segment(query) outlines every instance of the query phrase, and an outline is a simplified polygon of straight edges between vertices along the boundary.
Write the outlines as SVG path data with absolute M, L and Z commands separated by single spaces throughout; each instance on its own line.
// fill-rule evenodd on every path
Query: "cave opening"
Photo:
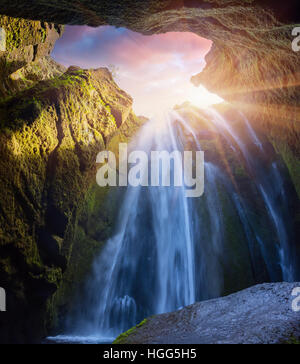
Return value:
M 79 301 L 73 300 L 71 313 L 64 318 L 63 336 L 51 338 L 56 341 L 73 340 L 97 342 L 109 341 L 150 315 L 174 311 L 193 303 L 222 296 L 257 283 L 295 280 L 297 265 L 293 257 L 292 234 L 293 227 L 289 226 L 287 202 L 279 189 L 286 185 L 286 171 L 263 135 L 255 130 L 244 114 L 218 96 L 209 92 L 201 84 L 196 87 L 191 83 L 191 78 L 202 71 L 206 65 L 205 58 L 212 46 L 212 41 L 188 32 L 172 32 L 148 36 L 133 32 L 127 29 L 108 26 L 93 28 L 85 26 L 67 26 L 63 36 L 57 42 L 52 55 L 55 60 L 65 66 L 75 65 L 85 69 L 108 68 L 117 84 L 133 98 L 133 110 L 136 115 L 150 119 L 133 138 L 133 145 L 147 156 L 151 155 L 151 150 L 168 151 L 190 148 L 194 151 L 204 150 L 205 191 L 203 200 L 187 201 L 185 188 L 171 187 L 166 189 L 152 188 L 143 179 L 144 168 L 140 168 L 134 188 L 128 187 L 122 198 L 122 204 L 116 203 L 115 208 L 119 211 L 114 231 L 108 238 L 100 255 L 95 257 L 93 267 L 85 283 Z M 265 232 L 265 226 L 275 235 L 274 241 Z M 170 114 L 161 117 L 161 111 L 167 110 Z M 177 170 L 171 167 L 171 173 L 176 177 Z M 243 279 L 233 278 L 237 272 Z
M 110 70 L 116 83 L 133 98 L 133 110 L 135 114 L 149 118 L 163 111 L 170 110 L 176 105 L 180 105 L 187 101 L 200 107 L 219 103 L 223 101 L 220 97 L 210 92 L 201 85 L 195 87 L 191 82 L 191 78 L 202 71 L 205 66 L 205 57 L 210 50 L 213 42 L 194 33 L 188 32 L 170 32 L 162 34 L 143 35 L 124 28 L 117 28 L 110 26 L 104 26 L 96 28 L 85 26 L 66 26 L 63 36 L 57 41 L 52 55 L 55 60 L 65 66 L 75 65 L 85 69 L 93 68 L 106 67 Z
M 5 2 L 6 15 L 0 16 L 0 69 L 1 159 L 4 173 L 0 199 L 2 241 L 0 263 L 0 285 L 7 291 L 8 315 L 0 329 L 0 341 L 29 341 L 53 334 L 55 342 L 111 342 L 117 335 L 142 321 L 142 327 L 152 315 L 174 311 L 175 317 L 184 313 L 188 304 L 196 314 L 199 301 L 224 302 L 222 297 L 239 291 L 255 315 L 269 288 L 288 302 L 292 283 L 272 283 L 299 281 L 300 274 L 298 146 L 299 56 L 291 47 L 292 24 L 287 24 L 283 9 L 269 6 L 270 1 L 231 2 L 215 1 L 199 6 L 197 1 L 161 1 L 145 2 L 138 0 L 120 2 L 83 0 L 48 6 L 43 1 L 17 6 L 17 0 Z M 154 150 L 188 149 L 193 152 L 204 151 L 205 193 L 200 198 L 186 199 L 183 187 L 150 188 L 141 184 L 142 167 L 135 176 L 138 188 L 100 187 L 96 178 L 98 151 L 113 150 L 125 141 L 149 155 Z M 277 304 L 272 316 L 286 321 L 286 309 Z M 251 336 L 252 341 L 269 323 L 269 313 Z M 172 110 L 160 119 L 163 123 L 151 123 L 156 112 L 165 109 Z M 93 28 L 79 24 L 101 25 L 108 24 L 125 28 Z M 203 341 L 192 328 L 193 340 Z M 207 89 L 224 96 L 225 103 Z M 152 339 L 164 342 L 161 332 Z M 261 288 L 245 289 L 260 283 L 265 285 Z M 232 330 L 230 338 L 240 336 L 236 330 Z M 240 307 L 235 307 L 239 317 Z
M 134 147 L 150 156 L 151 150 L 168 151 L 190 148 L 194 151 L 204 150 L 205 191 L 203 199 L 188 201 L 185 188 L 172 187 L 164 189 L 150 187 L 143 180 L 144 169 L 140 168 L 134 188 L 128 187 L 122 198 L 122 203 L 114 205 L 119 214 L 113 232 L 108 238 L 100 255 L 96 256 L 79 301 L 73 300 L 71 313 L 64 318 L 63 337 L 54 337 L 54 341 L 71 340 L 98 342 L 109 341 L 150 315 L 174 311 L 193 303 L 222 296 L 257 283 L 295 280 L 297 273 L 297 264 L 294 258 L 292 228 L 289 223 L 288 199 L 283 196 L 281 188 L 286 189 L 286 171 L 263 135 L 255 130 L 244 114 L 218 96 L 209 92 L 201 84 L 196 87 L 191 83 L 191 78 L 202 71 L 206 65 L 205 58 L 212 46 L 212 41 L 188 32 L 171 32 L 146 36 L 127 29 L 108 26 L 93 28 L 85 26 L 67 26 L 61 39 L 57 41 L 52 55 L 55 60 L 65 66 L 75 65 L 85 69 L 108 68 L 118 86 L 133 98 L 133 110 L 136 115 L 150 119 L 133 138 Z M 266 227 L 274 233 L 274 240 L 264 232 Z M 176 177 L 177 170 L 171 167 L 171 173 Z M 169 115 L 161 117 L 161 111 L 167 111 Z M 242 278 L 233 278 L 237 272 Z

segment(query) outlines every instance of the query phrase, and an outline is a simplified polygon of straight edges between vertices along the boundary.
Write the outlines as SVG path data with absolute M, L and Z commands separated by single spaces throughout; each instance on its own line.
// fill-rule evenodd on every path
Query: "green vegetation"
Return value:
M 130 329 L 124 333 L 120 334 L 115 340 L 113 343 L 114 344 L 124 344 L 126 343 L 126 339 L 131 335 L 139 328 L 146 324 L 148 320 L 146 319 L 144 319 L 144 320 L 134 327 Z
M 16 18 L 0 15 L 0 27 L 4 28 L 6 32 L 6 51 L 9 52 L 19 48 L 23 48 L 27 46 L 32 45 L 43 43 L 47 40 L 48 28 L 47 23 L 43 23 L 39 21 L 34 21 L 18 18 Z
M 300 345 L 300 339 L 293 336 L 291 337 L 286 341 L 285 340 L 284 344 L 293 345 Z
M 29 321 L 38 328 L 31 334 L 43 336 L 58 323 L 61 314 L 68 309 L 74 295 L 88 273 L 93 260 L 111 234 L 118 204 L 114 192 L 96 185 L 96 157 L 113 135 L 122 138 L 122 130 L 118 129 L 116 118 L 123 123 L 127 139 L 133 134 L 130 124 L 138 128 L 138 121 L 131 111 L 132 99 L 118 87 L 107 70 L 89 71 L 73 67 L 66 72 L 50 59 L 44 58 L 24 66 L 24 59 L 8 84 L 12 87 L 5 97 L 1 97 L 0 86 L 0 167 L 1 175 L 0 186 L 0 278 L 7 283 L 11 293 L 15 298 L 16 311 L 26 310 L 27 314 L 20 321 L 20 336 L 24 335 Z M 27 45 L 46 41 L 47 27 L 36 22 L 38 35 L 22 39 L 25 29 L 13 30 L 14 24 L 25 27 L 26 21 L 17 21 L 10 23 L 9 39 L 10 49 L 20 46 L 20 52 Z M 9 20 L 0 16 L 2 23 Z

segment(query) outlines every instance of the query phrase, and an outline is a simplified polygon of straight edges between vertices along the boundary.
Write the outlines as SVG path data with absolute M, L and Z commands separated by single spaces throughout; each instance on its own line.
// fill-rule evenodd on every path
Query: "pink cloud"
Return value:
M 144 36 L 134 33 L 134 36 L 130 35 L 111 45 L 109 49 L 113 58 L 119 58 L 119 62 L 125 63 L 128 67 L 141 67 L 146 64 L 161 63 L 170 61 L 174 56 L 174 54 L 180 54 L 183 61 L 189 61 L 201 58 L 203 58 L 210 48 L 212 42 L 210 41 L 199 37 L 192 33 L 171 33 L 149 36 Z
M 183 102 L 185 96 L 191 89 L 190 77 L 194 74 L 200 72 L 204 66 L 204 58 L 211 46 L 212 42 L 202 38 L 193 33 L 170 33 L 146 36 L 122 28 L 118 29 L 108 26 L 97 28 L 68 26 L 61 40 L 57 42 L 53 55 L 58 61 L 67 65 L 77 65 L 83 68 L 96 68 L 115 64 L 119 69 L 119 76 L 117 81 L 123 89 L 133 96 L 135 109 L 138 114 L 150 115 L 154 104 L 156 109 L 165 106 L 171 107 L 177 103 Z

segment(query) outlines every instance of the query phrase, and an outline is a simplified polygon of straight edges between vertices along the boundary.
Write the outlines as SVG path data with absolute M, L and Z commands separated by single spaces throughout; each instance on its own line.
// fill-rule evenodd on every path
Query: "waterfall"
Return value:
M 114 235 L 108 240 L 100 255 L 93 264 L 93 271 L 88 281 L 79 307 L 69 320 L 70 333 L 79 337 L 114 337 L 151 315 L 177 310 L 196 301 L 218 297 L 224 293 L 225 277 L 232 264 L 232 259 L 229 255 L 231 241 L 227 236 L 224 208 L 224 198 L 227 198 L 230 210 L 227 214 L 234 222 L 243 259 L 247 260 L 250 284 L 258 283 L 260 279 L 273 281 L 282 280 L 292 281 L 295 277 L 294 263 L 291 258 L 292 254 L 284 215 L 288 209 L 284 207 L 285 199 L 284 184 L 275 160 L 269 167 L 267 173 L 261 161 L 253 156 L 253 147 L 257 156 L 265 154 L 264 144 L 259 138 L 248 121 L 242 114 L 247 137 L 239 135 L 228 120 L 213 108 L 199 111 L 198 116 L 204 117 L 222 136 L 231 149 L 242 154 L 255 189 L 264 208 L 264 221 L 271 236 L 258 229 L 249 204 L 240 194 L 226 172 L 222 170 L 218 164 L 212 161 L 205 161 L 205 192 L 202 198 L 186 198 L 185 187 L 160 187 L 128 186 L 120 208 L 118 221 Z M 141 150 L 150 155 L 151 151 L 183 151 L 187 145 L 192 146 L 194 150 L 202 150 L 197 129 L 188 118 L 177 112 L 173 111 L 159 118 L 151 120 L 144 125 L 131 143 L 130 150 Z M 178 172 L 172 164 L 171 174 L 174 178 Z M 264 275 L 262 265 L 266 267 L 267 275 Z M 145 165 L 144 172 L 150 166 Z M 277 241 L 272 241 L 274 234 Z M 222 200 L 222 192 L 226 195 Z
M 174 187 L 171 183 L 171 187 L 136 187 L 128 186 L 125 198 L 119 216 L 119 221 L 116 233 L 107 243 L 104 251 L 94 264 L 94 273 L 90 283 L 90 293 L 89 317 L 78 325 L 88 333 L 101 332 L 106 335 L 114 336 L 127 329 L 151 314 L 172 311 L 193 303 L 196 299 L 195 254 L 195 239 L 199 234 L 197 223 L 197 212 L 191 199 L 185 197 L 185 187 Z M 142 150 L 150 154 L 151 150 L 171 152 L 175 150 L 183 151 L 183 135 L 177 124 L 177 119 L 171 114 L 165 116 L 164 122 L 155 119 L 143 126 L 141 131 L 131 146 L 133 150 Z M 171 174 L 174 178 L 177 172 L 171 164 Z M 221 293 L 217 289 L 215 297 Z
M 234 142 L 237 144 L 246 160 L 250 173 L 255 176 L 254 180 L 263 199 L 269 214 L 270 219 L 274 227 L 279 243 L 277 247 L 278 254 L 280 261 L 279 263 L 281 268 L 283 280 L 289 282 L 293 282 L 295 275 L 293 264 L 291 258 L 291 253 L 289 245 L 285 222 L 286 221 L 285 214 L 289 212 L 286 206 L 286 201 L 284 197 L 284 192 L 282 179 L 277 168 L 276 163 L 272 163 L 268 174 L 265 173 L 265 169 L 259 160 L 255 160 L 248 151 L 249 145 L 249 141 L 260 149 L 261 153 L 265 153 L 263 146 L 255 132 L 246 118 L 242 113 L 241 115 L 245 122 L 248 132 L 249 139 L 247 146 L 234 131 L 226 119 L 214 109 L 210 108 L 207 112 L 210 119 L 219 129 L 227 131 Z M 278 198 L 282 199 L 278 205 Z M 264 249 L 263 244 L 261 244 L 263 251 Z M 241 218 L 246 221 L 245 217 Z

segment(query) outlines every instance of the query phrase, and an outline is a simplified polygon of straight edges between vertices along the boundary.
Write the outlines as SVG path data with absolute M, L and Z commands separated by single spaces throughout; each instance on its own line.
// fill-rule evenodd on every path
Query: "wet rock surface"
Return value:
M 293 297 L 292 292 L 295 287 L 300 287 L 300 283 L 275 283 L 258 285 L 236 293 L 229 296 L 193 304 L 178 311 L 150 317 L 144 324 L 131 331 L 128 335 L 124 334 L 116 343 L 137 344 L 277 344 L 286 343 L 300 338 L 300 312 L 293 312 L 292 305 Z

